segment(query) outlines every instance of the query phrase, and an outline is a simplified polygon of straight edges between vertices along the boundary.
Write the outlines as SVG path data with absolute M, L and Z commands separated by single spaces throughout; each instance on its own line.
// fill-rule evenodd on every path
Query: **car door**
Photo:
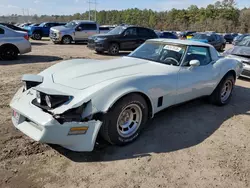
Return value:
M 47 23 L 43 26 L 47 29 L 43 29 L 43 36 L 49 36 L 50 30 L 50 28 L 55 26 L 55 23 Z
M 136 49 L 139 45 L 138 42 L 139 38 L 137 33 L 137 29 L 133 27 L 130 27 L 124 31 L 120 39 L 120 46 L 121 50 L 132 50 Z
M 97 33 L 97 25 L 94 23 L 82 23 L 84 24 L 80 24 L 76 29 L 75 35 L 75 39 L 79 41 L 85 41 L 89 38 L 88 37 L 93 35 Z
M 219 77 L 219 72 L 216 67 L 211 57 L 210 51 L 209 47 L 197 46 L 189 46 L 187 52 L 186 56 L 183 61 L 179 74 L 177 90 L 177 96 L 176 103 L 180 103 L 194 99 L 203 96 L 210 95 L 213 91 L 215 84 L 216 86 L 218 75 Z M 190 64 L 189 64 L 191 60 L 199 60 L 200 62 L 200 66 L 190 66 Z

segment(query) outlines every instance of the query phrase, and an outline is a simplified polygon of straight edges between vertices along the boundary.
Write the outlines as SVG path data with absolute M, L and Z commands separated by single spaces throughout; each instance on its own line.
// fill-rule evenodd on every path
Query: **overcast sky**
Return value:
M 48 15 L 55 14 L 73 14 L 78 12 L 82 13 L 88 10 L 88 6 L 87 0 L 0 0 L 0 15 L 19 14 L 23 14 L 23 9 L 25 9 L 25 14 L 27 14 L 29 9 L 29 14 L 50 14 Z M 200 7 L 204 7 L 210 4 L 215 2 L 217 0 L 97 0 L 97 10 L 108 10 L 113 9 L 120 10 L 130 8 L 137 8 L 142 9 L 146 8 L 160 11 L 163 10 L 168 10 L 174 8 L 179 9 L 186 8 L 192 4 L 196 5 Z M 237 5 L 239 8 L 250 7 L 250 0 L 237 0 Z M 92 9 L 94 6 L 92 3 Z

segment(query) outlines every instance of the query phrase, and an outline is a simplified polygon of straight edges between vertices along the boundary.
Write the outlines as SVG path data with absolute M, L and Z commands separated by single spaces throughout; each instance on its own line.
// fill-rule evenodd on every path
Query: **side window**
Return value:
M 200 62 L 200 66 L 203 66 L 208 64 L 212 61 L 211 56 L 209 50 L 210 49 L 206 47 L 194 46 L 190 46 L 188 49 L 186 57 L 184 61 L 183 67 L 184 66 L 189 66 L 189 62 L 192 60 L 199 60 Z
M 5 30 L 1 28 L 0 29 L 0 34 L 4 34 L 5 32 Z
M 149 35 L 148 31 L 146 29 L 142 28 L 138 28 L 138 34 L 139 36 L 143 36 L 144 37 Z
M 220 36 L 219 35 L 215 35 L 216 41 L 220 41 Z
M 82 24 L 79 26 L 83 29 L 81 30 L 96 30 L 97 28 L 96 24 Z
M 216 39 L 214 35 L 212 35 L 208 37 L 208 41 L 210 42 L 214 42 Z
M 137 36 L 137 33 L 136 28 L 129 28 L 125 31 L 124 35 L 127 36 Z

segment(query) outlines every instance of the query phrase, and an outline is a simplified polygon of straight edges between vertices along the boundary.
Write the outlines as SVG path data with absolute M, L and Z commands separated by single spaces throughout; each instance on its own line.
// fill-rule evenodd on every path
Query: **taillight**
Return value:
M 29 36 L 27 35 L 26 35 L 23 37 L 27 40 L 29 40 Z

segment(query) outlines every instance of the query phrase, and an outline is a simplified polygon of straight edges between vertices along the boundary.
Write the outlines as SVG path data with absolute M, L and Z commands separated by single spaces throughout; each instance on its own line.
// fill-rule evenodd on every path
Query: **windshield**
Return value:
M 40 27 L 43 27 L 46 23 L 42 23 L 38 26 Z
M 169 43 L 150 42 L 146 42 L 129 55 L 129 57 L 132 57 L 136 58 L 149 60 L 157 62 L 164 64 L 179 66 L 181 62 L 186 50 L 186 46 L 185 45 Z
M 238 46 L 248 46 L 249 45 L 250 37 L 250 36 L 245 37 L 242 41 L 241 41 L 236 45 Z
M 73 22 L 70 22 L 65 25 L 63 25 L 67 28 L 74 28 L 77 24 L 78 23 L 71 21 Z
M 115 28 L 108 32 L 108 34 L 114 35 L 118 35 L 122 33 L 122 32 L 127 28 L 123 26 L 119 26 Z

